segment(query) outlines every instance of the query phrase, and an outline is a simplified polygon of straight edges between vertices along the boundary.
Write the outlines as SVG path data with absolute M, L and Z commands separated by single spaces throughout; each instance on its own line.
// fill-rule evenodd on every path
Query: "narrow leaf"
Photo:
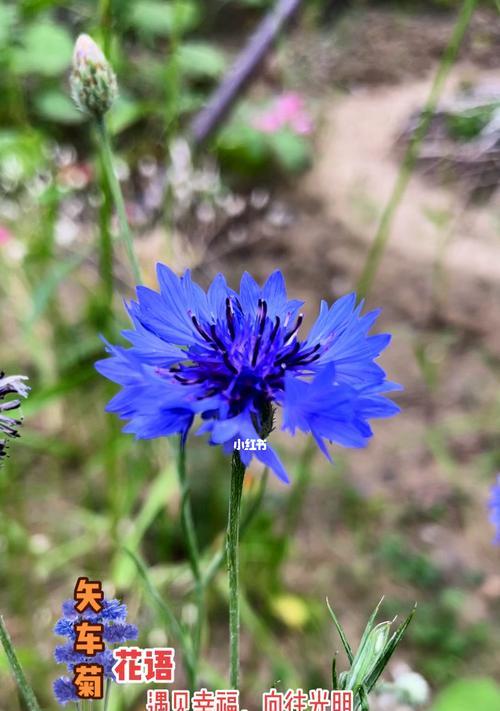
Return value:
M 40 707 L 34 693 L 25 676 L 16 654 L 11 640 L 7 630 L 2 616 L 0 614 L 0 640 L 4 649 L 13 675 L 16 681 L 17 685 L 26 705 L 27 711 L 41 711 Z
M 384 599 L 383 596 L 372 613 L 368 621 L 359 644 L 358 653 L 359 656 L 361 650 L 365 645 L 368 638 L 374 626 L 377 615 Z
M 347 639 L 344 631 L 333 610 L 329 602 L 328 598 L 326 598 L 326 603 L 331 616 L 334 623 L 336 627 L 349 660 L 350 663 L 352 664 L 354 657 L 352 649 Z
M 162 597 L 153 582 L 145 564 L 138 554 L 125 547 L 124 550 L 131 558 L 137 568 L 137 570 L 144 583 L 146 590 L 161 616 L 168 631 L 181 645 L 185 663 L 188 668 L 192 668 L 193 662 L 191 646 L 187 637 L 181 625 L 178 621 L 174 613 L 168 604 Z
M 337 690 L 339 689 L 338 684 L 338 680 L 336 670 L 336 656 L 334 656 L 332 660 L 332 690 Z

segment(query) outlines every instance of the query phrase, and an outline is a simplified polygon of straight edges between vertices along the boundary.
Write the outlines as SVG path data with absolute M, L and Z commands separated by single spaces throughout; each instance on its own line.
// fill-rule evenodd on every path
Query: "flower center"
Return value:
M 194 388 L 194 396 L 201 399 L 220 394 L 227 402 L 232 414 L 237 414 L 248 408 L 255 413 L 259 413 L 276 399 L 283 390 L 286 370 L 293 370 L 295 375 L 310 375 L 310 365 L 320 357 L 321 344 L 310 347 L 307 342 L 298 340 L 297 335 L 303 320 L 303 315 L 299 314 L 294 324 L 290 327 L 291 312 L 283 319 L 276 315 L 273 320 L 269 315 L 268 303 L 260 298 L 255 313 L 250 315 L 244 313 L 237 297 L 227 297 L 224 318 L 201 324 L 193 313 L 189 314 L 193 324 L 201 339 L 197 344 L 189 347 L 184 361 L 170 368 L 170 373 L 176 382 Z

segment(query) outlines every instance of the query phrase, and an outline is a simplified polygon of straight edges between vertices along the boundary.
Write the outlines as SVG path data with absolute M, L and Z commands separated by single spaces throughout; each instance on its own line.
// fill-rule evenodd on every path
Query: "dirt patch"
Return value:
M 392 9 L 385 10 L 372 9 L 346 12 L 334 27 L 323 31 L 297 32 L 285 49 L 285 57 L 291 73 L 298 85 L 308 92 L 317 90 L 324 91 L 325 87 L 353 89 L 360 86 L 373 85 L 392 85 L 416 78 L 425 76 L 441 57 L 449 41 L 456 18 L 456 12 L 437 12 L 419 15 Z M 461 50 L 459 60 L 468 61 L 481 68 L 495 68 L 498 64 L 498 47 L 500 40 L 500 26 L 497 12 L 482 10 L 475 12 Z

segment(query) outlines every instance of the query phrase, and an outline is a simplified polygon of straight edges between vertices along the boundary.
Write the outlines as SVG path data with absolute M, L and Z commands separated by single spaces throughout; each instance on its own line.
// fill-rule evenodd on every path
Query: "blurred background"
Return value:
M 396 683 L 412 669 L 428 682 L 433 697 L 418 707 L 437 711 L 500 709 L 500 569 L 485 506 L 500 463 L 500 206 L 500 13 L 496 1 L 303 2 L 301 10 L 265 57 L 249 86 L 203 144 L 190 138 L 190 124 L 273 4 L 270 0 L 94 0 L 0 2 L 0 290 L 2 301 L 1 370 L 29 375 L 32 392 L 24 407 L 24 431 L 0 471 L 0 606 L 22 662 L 44 709 L 56 709 L 50 686 L 61 671 L 54 662 L 52 628 L 79 575 L 102 579 L 107 595 L 123 597 L 147 647 L 167 643 L 164 619 L 151 591 L 158 591 L 188 625 L 193 616 L 190 578 L 180 524 L 174 452 L 168 441 L 136 443 L 103 408 L 115 390 L 92 367 L 104 352 L 99 333 L 113 341 L 127 322 L 121 300 L 133 294 L 133 281 L 121 246 L 110 252 L 117 228 L 91 125 L 69 99 L 68 76 L 74 39 L 87 31 L 103 46 L 117 74 L 121 95 L 109 115 L 116 165 L 146 284 L 155 287 L 155 262 L 163 260 L 179 272 L 189 266 L 204 287 L 221 270 L 235 288 L 244 269 L 262 281 L 275 267 L 284 271 L 291 297 L 304 299 L 309 323 L 323 298 L 330 301 L 360 285 L 369 306 L 384 308 L 377 327 L 395 335 L 382 363 L 392 379 L 404 384 L 400 417 L 378 423 L 368 451 L 335 451 L 333 467 L 303 438 L 273 437 L 294 481 L 290 487 L 271 481 L 243 541 L 243 699 L 247 708 L 260 708 L 260 694 L 269 688 L 329 686 L 332 655 L 341 647 L 324 603 L 327 595 L 355 647 L 370 611 L 384 594 L 383 619 L 407 614 L 416 600 L 418 612 L 385 678 Z M 195 522 L 207 559 L 222 546 L 228 493 L 228 460 L 194 436 L 188 447 L 188 470 L 194 497 Z M 204 636 L 203 685 L 224 687 L 227 667 L 226 590 L 222 568 L 208 597 L 210 624 Z M 4 655 L 0 655 L 0 710 L 21 710 Z M 114 695 L 113 711 L 144 709 L 146 690 L 129 687 Z M 415 709 L 401 693 L 386 691 L 373 701 L 373 710 Z M 252 499 L 263 473 L 255 466 L 247 480 L 246 499 Z M 142 576 L 123 550 L 124 544 L 144 561 Z

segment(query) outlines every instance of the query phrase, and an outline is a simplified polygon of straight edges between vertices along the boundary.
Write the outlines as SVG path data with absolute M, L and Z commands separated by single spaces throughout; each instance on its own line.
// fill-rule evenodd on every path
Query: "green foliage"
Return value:
M 335 657 L 332 666 L 332 685 L 334 689 L 353 690 L 356 710 L 368 711 L 368 694 L 372 691 L 397 647 L 400 643 L 415 613 L 415 608 L 394 632 L 390 634 L 392 623 L 388 621 L 377 624 L 375 623 L 382 601 L 377 606 L 370 617 L 364 631 L 356 653 L 355 654 L 341 625 L 328 601 L 327 602 L 328 610 L 340 637 L 343 646 L 350 664 L 350 670 L 337 675 Z
M 16 184 L 29 179 L 44 165 L 45 161 L 43 136 L 35 130 L 29 129 L 6 129 L 0 131 L 0 176 L 9 183 Z
M 194 41 L 186 41 L 179 46 L 177 53 L 178 67 L 183 72 L 184 76 L 192 78 L 203 78 L 216 79 L 221 76 L 227 66 L 226 57 L 218 48 L 206 42 Z
M 128 20 L 131 26 L 140 32 L 152 36 L 167 36 L 183 34 L 196 26 L 199 19 L 199 9 L 196 3 L 189 0 L 174 0 L 168 4 L 159 0 L 138 0 L 131 4 Z
M 35 23 L 25 29 L 22 35 L 21 47 L 13 49 L 11 65 L 13 71 L 18 74 L 36 74 L 48 77 L 57 76 L 70 67 L 73 47 L 73 41 L 68 31 L 64 28 L 51 22 Z
M 491 679 L 483 678 L 472 679 L 464 678 L 455 681 L 438 693 L 436 698 L 429 711 L 468 711 L 475 708 L 485 711 L 497 711 L 500 707 L 500 686 Z
M 466 141 L 476 138 L 492 119 L 495 110 L 498 110 L 498 103 L 475 107 L 459 113 L 451 113 L 446 116 L 446 127 L 451 137 L 457 140 Z
M 229 172 L 249 178 L 262 180 L 289 174 L 293 175 L 301 172 L 309 166 L 311 158 L 311 142 L 306 136 L 300 135 L 287 128 L 283 128 L 271 133 L 263 132 L 252 124 L 262 107 L 244 103 L 229 122 L 220 131 L 215 143 L 216 155 L 221 163 Z

